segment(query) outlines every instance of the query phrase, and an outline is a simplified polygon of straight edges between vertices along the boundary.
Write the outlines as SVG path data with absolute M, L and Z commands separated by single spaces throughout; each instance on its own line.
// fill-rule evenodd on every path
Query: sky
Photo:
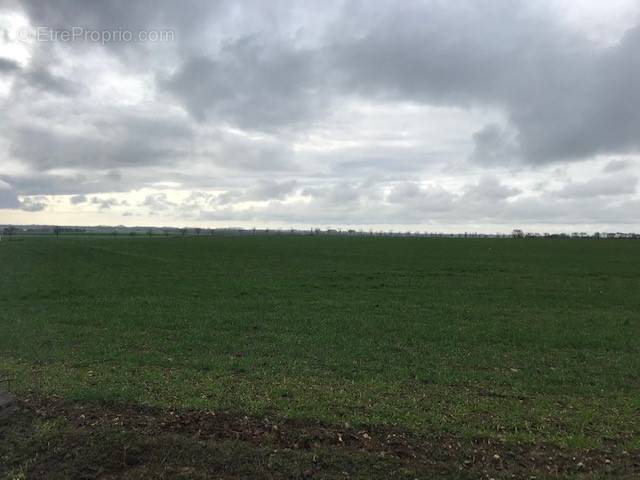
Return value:
M 0 0 L 0 224 L 114 225 L 273 228 L 345 228 L 447 232 L 572 231 L 640 231 L 640 87 L 640 3 L 635 0 L 428 0 L 259 1 L 163 0 L 61 1 Z

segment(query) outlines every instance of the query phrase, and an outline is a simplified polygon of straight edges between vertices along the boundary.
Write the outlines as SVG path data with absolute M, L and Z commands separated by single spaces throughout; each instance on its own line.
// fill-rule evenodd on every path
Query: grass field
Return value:
M 570 476 L 612 474 L 640 474 L 640 241 L 627 241 L 258 236 L 195 238 L 62 238 L 18 239 L 0 242 L 0 375 L 15 377 L 12 388 L 25 401 L 24 412 L 3 425 L 0 476 L 35 472 L 43 457 L 41 442 L 68 441 L 72 415 L 38 417 L 33 403 L 68 412 L 81 405 L 90 411 L 151 408 L 150 412 L 222 411 L 231 418 L 272 419 L 298 432 L 305 425 L 321 425 L 329 432 L 350 432 L 354 436 L 401 434 L 416 452 L 443 439 L 462 445 L 455 466 L 437 465 L 438 471 L 461 477 L 500 476 L 500 466 L 465 460 L 478 442 L 503 448 L 551 448 L 569 457 L 604 451 L 583 474 L 583 462 L 571 460 L 557 472 Z M 420 455 L 381 456 L 357 445 L 350 451 L 320 442 L 324 469 L 309 471 L 307 464 L 317 465 L 317 452 L 286 453 L 286 462 L 274 468 L 286 478 L 307 475 L 355 475 L 375 457 L 381 478 L 403 474 L 412 478 L 437 472 L 418 462 Z M 207 455 L 227 459 L 229 478 L 251 478 L 247 458 L 266 460 L 268 439 L 246 443 L 242 438 L 220 440 Z M 162 437 L 119 432 L 116 443 L 159 442 Z M 185 467 L 185 478 L 197 478 L 198 462 L 193 455 Z M 180 448 L 193 453 L 193 432 L 186 428 Z M 71 461 L 50 468 L 63 477 Z M 139 465 L 126 471 L 150 474 Z M 539 465 L 540 478 L 551 473 Z M 111 425 L 104 435 L 115 434 Z

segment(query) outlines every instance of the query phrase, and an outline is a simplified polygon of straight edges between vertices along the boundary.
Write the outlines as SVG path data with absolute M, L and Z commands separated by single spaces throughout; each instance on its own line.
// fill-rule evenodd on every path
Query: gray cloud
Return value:
M 613 160 L 608 162 L 602 170 L 605 173 L 611 173 L 629 169 L 634 163 L 629 160 Z
M 615 174 L 592 179 L 582 182 L 571 182 L 564 186 L 558 193 L 559 196 L 569 198 L 591 197 L 604 196 L 615 196 L 633 194 L 636 192 L 636 187 L 638 182 L 638 178 L 622 174 Z
M 125 206 L 129 206 L 129 203 L 125 200 L 119 200 L 115 198 L 111 197 L 99 197 L 95 196 L 97 197 L 92 197 L 90 203 L 98 206 L 99 210 L 103 211 L 106 210 L 110 210 L 114 207 Z
M 68 79 L 60 75 L 56 75 L 49 72 L 47 68 L 41 67 L 24 71 L 20 77 L 19 88 L 29 88 L 36 89 L 43 92 L 56 95 L 69 96 L 74 96 L 80 94 L 84 88 L 82 84 Z
M 295 223 L 306 225 L 311 217 L 316 225 L 419 225 L 421 229 L 429 229 L 429 225 L 479 225 L 490 224 L 502 229 L 511 228 L 515 225 L 525 226 L 529 224 L 584 225 L 634 225 L 633 213 L 640 205 L 638 200 L 613 201 L 605 197 L 561 198 L 549 196 L 518 196 L 512 201 L 471 198 L 464 194 L 457 194 L 440 187 L 427 187 L 402 199 L 398 197 L 389 198 L 389 203 L 376 204 L 353 200 L 346 206 L 337 202 L 330 203 L 321 198 L 312 198 L 310 202 L 281 203 L 276 201 L 246 209 L 237 209 L 230 206 L 212 209 L 206 208 L 193 212 L 197 218 L 206 220 L 254 222 L 258 221 Z
M 471 200 L 476 199 L 501 200 L 521 194 L 521 190 L 517 188 L 507 186 L 500 182 L 500 180 L 494 177 L 484 176 L 474 185 L 468 186 L 465 193 L 466 197 Z
M 159 193 L 157 194 L 147 195 L 144 200 L 144 201 L 140 203 L 140 206 L 148 208 L 151 212 L 160 212 L 165 211 L 171 208 L 175 208 L 177 204 L 169 200 L 168 199 L 166 193 Z
M 247 10 L 230 8 L 225 2 L 209 7 L 203 2 L 194 2 L 192 11 L 201 13 L 198 19 L 169 2 L 131 5 L 65 2 L 55 9 L 27 1 L 26 9 L 35 21 L 67 26 L 73 21 L 101 28 L 117 25 L 126 27 L 171 26 L 195 39 L 199 28 L 216 10 L 223 20 L 241 11 L 240 31 L 221 42 L 221 47 L 204 54 L 185 46 L 173 73 L 157 75 L 159 86 L 179 100 L 196 119 L 229 122 L 243 128 L 268 130 L 282 126 L 306 126 L 344 95 L 395 98 L 433 105 L 490 106 L 503 109 L 518 135 L 517 151 L 506 145 L 493 125 L 477 133 L 475 158 L 492 161 L 509 160 L 515 154 L 532 163 L 583 158 L 591 154 L 637 151 L 640 114 L 634 107 L 640 100 L 635 84 L 640 76 L 640 28 L 632 29 L 616 44 L 606 49 L 594 47 L 588 38 L 564 29 L 550 17 L 520 1 L 494 0 L 481 5 L 463 0 L 448 2 L 378 2 L 375 9 L 359 4 L 345 6 L 332 24 L 327 25 L 321 41 L 302 46 L 272 26 L 257 31 Z M 75 90 L 43 69 L 29 73 L 32 82 L 50 91 L 69 94 Z M 285 19 L 286 5 L 275 16 Z
M 0 209 L 19 209 L 21 205 L 16 192 L 11 185 L 1 180 L 0 181 Z
M 70 198 L 70 202 L 72 205 L 76 205 L 80 204 L 85 203 L 87 202 L 87 198 L 86 195 L 81 194 L 79 195 L 75 195 Z
M 4 179 L 8 183 L 12 184 L 17 190 L 26 195 L 52 195 L 78 193 L 80 194 L 95 193 L 107 191 L 123 191 L 131 189 L 131 184 L 123 181 L 115 177 L 108 172 L 97 172 L 93 172 L 69 174 L 33 173 L 17 175 L 0 175 L 0 180 Z
M 21 69 L 19 64 L 15 61 L 7 58 L 0 57 L 0 74 L 4 74 L 17 72 Z
M 189 31 L 197 32 L 206 25 L 209 20 L 223 14 L 230 8 L 229 3 L 224 1 L 212 2 L 204 0 L 186 0 L 178 4 L 169 0 L 139 0 L 135 4 L 122 0 L 115 0 L 111 2 L 72 0 L 62 0 L 53 5 L 33 0 L 14 1 L 15 7 L 24 9 L 34 23 L 52 28 L 70 30 L 75 26 L 82 26 L 88 29 L 101 30 L 111 30 L 117 28 L 134 32 L 147 29 L 172 28 L 180 32 L 182 37 L 189 37 Z M 110 48 L 123 48 L 127 46 L 117 42 L 104 45 Z
M 503 128 L 495 124 L 490 124 L 475 132 L 472 137 L 474 145 L 474 150 L 471 156 L 472 160 L 480 163 L 492 165 L 513 163 L 517 159 L 519 154 L 517 144 L 512 135 Z
M 28 212 L 37 212 L 41 211 L 45 209 L 47 205 L 46 198 L 42 197 L 27 197 L 22 201 L 21 209 Z
M 443 212 L 450 212 L 454 209 L 456 202 L 460 199 L 457 195 L 439 186 L 432 186 L 422 187 L 413 182 L 407 182 L 394 186 L 387 197 L 387 201 L 391 203 L 397 209 L 392 210 L 396 216 L 400 215 L 404 218 L 410 219 L 409 223 L 419 222 L 430 216 L 438 215 Z
M 71 194 L 70 206 L 88 202 L 107 212 L 123 204 L 109 195 L 144 188 L 167 188 L 167 193 L 151 194 L 130 209 L 190 218 L 269 218 L 287 222 L 307 218 L 333 222 L 513 221 L 519 219 L 581 219 L 628 218 L 637 196 L 638 163 L 632 160 L 608 161 L 598 156 L 640 154 L 640 90 L 640 22 L 610 44 L 600 45 L 565 23 L 547 7 L 520 0 L 405 1 L 378 0 L 373 3 L 330 1 L 303 7 L 287 0 L 276 4 L 192 1 L 91 2 L 64 0 L 53 5 L 29 0 L 5 4 L 26 13 L 32 24 L 67 30 L 76 24 L 95 29 L 170 29 L 176 33 L 174 42 L 91 43 L 36 42 L 24 59 L 0 57 L 1 88 L 0 153 L 8 158 L 0 166 L 0 206 L 36 210 L 45 203 L 37 195 Z M 564 171 L 563 185 L 553 190 L 551 164 Z M 584 160 L 590 181 L 575 181 L 576 163 Z M 171 196 L 171 187 L 195 192 L 182 202 Z M 247 209 L 237 205 L 252 201 L 263 203 Z M 518 188 L 509 182 L 519 174 Z
M 637 151 L 640 112 L 633 107 L 639 100 L 634 79 L 640 78 L 640 61 L 635 53 L 640 46 L 640 29 L 630 30 L 618 44 L 604 50 L 596 48 L 585 38 L 563 29 L 552 20 L 526 8 L 524 3 L 500 0 L 480 4 L 463 1 L 440 3 L 412 3 L 384 12 L 374 25 L 362 35 L 338 50 L 339 67 L 347 77 L 350 88 L 371 95 L 387 95 L 435 104 L 496 106 L 502 108 L 518 133 L 520 155 L 528 162 L 536 163 L 581 158 L 595 153 Z M 496 146 L 499 154 L 503 144 L 501 133 L 491 127 L 477 134 L 476 145 L 495 160 Z
M 17 209 L 29 212 L 36 212 L 44 210 L 47 205 L 46 198 L 41 196 L 31 197 L 25 197 L 22 201 L 19 199 L 17 190 L 10 184 L 0 179 L 0 210 L 5 209 Z
M 355 27 L 350 18 L 342 18 L 330 31 L 334 36 L 316 49 L 305 49 L 259 37 L 247 37 L 226 45 L 216 57 L 191 57 L 171 77 L 161 80 L 161 85 L 179 98 L 196 118 L 203 120 L 209 114 L 246 128 L 267 130 L 279 126 L 304 124 L 321 114 L 343 95 L 401 99 L 433 105 L 484 106 L 502 108 L 518 135 L 512 138 L 493 124 L 475 134 L 476 150 L 473 158 L 491 163 L 511 162 L 516 156 L 531 163 L 579 159 L 593 154 L 636 151 L 640 148 L 636 133 L 640 126 L 640 112 L 630 106 L 638 103 L 635 79 L 640 78 L 640 62 L 635 54 L 640 46 L 640 29 L 630 30 L 617 45 L 604 49 L 595 48 L 587 38 L 563 29 L 551 19 L 525 6 L 524 2 L 497 0 L 480 5 L 457 0 L 452 2 L 408 2 L 401 6 L 381 2 L 377 13 L 363 6 L 348 7 L 345 12 L 361 21 Z
M 317 52 L 292 49 L 290 45 L 275 45 L 268 49 L 267 44 L 256 37 L 246 37 L 224 46 L 217 59 L 200 56 L 188 58 L 175 73 L 167 78 L 160 79 L 160 85 L 179 99 L 193 116 L 200 121 L 210 118 L 231 122 L 243 128 L 267 130 L 280 126 L 304 122 L 322 113 L 327 104 L 321 103 L 324 98 L 318 94 L 329 71 L 320 68 Z
M 212 204 L 225 205 L 233 203 L 252 201 L 283 200 L 289 195 L 294 193 L 299 183 L 294 180 L 277 181 L 269 180 L 260 180 L 251 188 L 244 190 L 232 190 L 208 199 L 208 203 Z
M 10 151 L 14 156 L 35 167 L 41 171 L 55 168 L 76 166 L 86 169 L 106 168 L 167 163 L 187 154 L 190 142 L 190 132 L 185 126 L 168 119 L 134 118 L 124 115 L 120 117 L 97 118 L 92 124 L 86 125 L 86 131 L 69 132 L 65 130 L 28 125 L 19 125 L 14 127 L 10 139 Z
M 280 170 L 296 170 L 293 161 L 293 153 L 289 145 L 276 139 L 268 137 L 251 138 L 245 135 L 241 135 L 222 130 L 216 130 L 207 136 L 207 145 L 201 153 L 204 159 L 213 164 L 230 169 L 259 171 Z

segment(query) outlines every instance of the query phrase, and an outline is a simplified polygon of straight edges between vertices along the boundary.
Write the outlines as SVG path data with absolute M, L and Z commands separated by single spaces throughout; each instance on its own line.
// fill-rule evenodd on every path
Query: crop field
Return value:
M 244 237 L 73 237 L 20 239 L 0 242 L 0 376 L 14 378 L 9 386 L 18 399 L 18 411 L 0 424 L 0 478 L 436 478 L 640 478 L 640 241 L 469 239 L 301 236 L 248 236 Z

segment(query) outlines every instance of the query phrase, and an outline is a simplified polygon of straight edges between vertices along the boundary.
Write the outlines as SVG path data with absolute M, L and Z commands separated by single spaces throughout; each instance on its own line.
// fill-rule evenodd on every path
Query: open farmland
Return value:
M 0 476 L 83 476 L 182 476 L 186 478 L 370 478 L 446 476 L 452 478 L 556 476 L 591 478 L 609 473 L 622 479 L 640 476 L 640 241 L 460 239 L 258 236 L 254 237 L 70 238 L 17 239 L 0 243 L 0 375 L 16 378 L 10 385 L 20 400 L 20 411 L 0 426 Z

